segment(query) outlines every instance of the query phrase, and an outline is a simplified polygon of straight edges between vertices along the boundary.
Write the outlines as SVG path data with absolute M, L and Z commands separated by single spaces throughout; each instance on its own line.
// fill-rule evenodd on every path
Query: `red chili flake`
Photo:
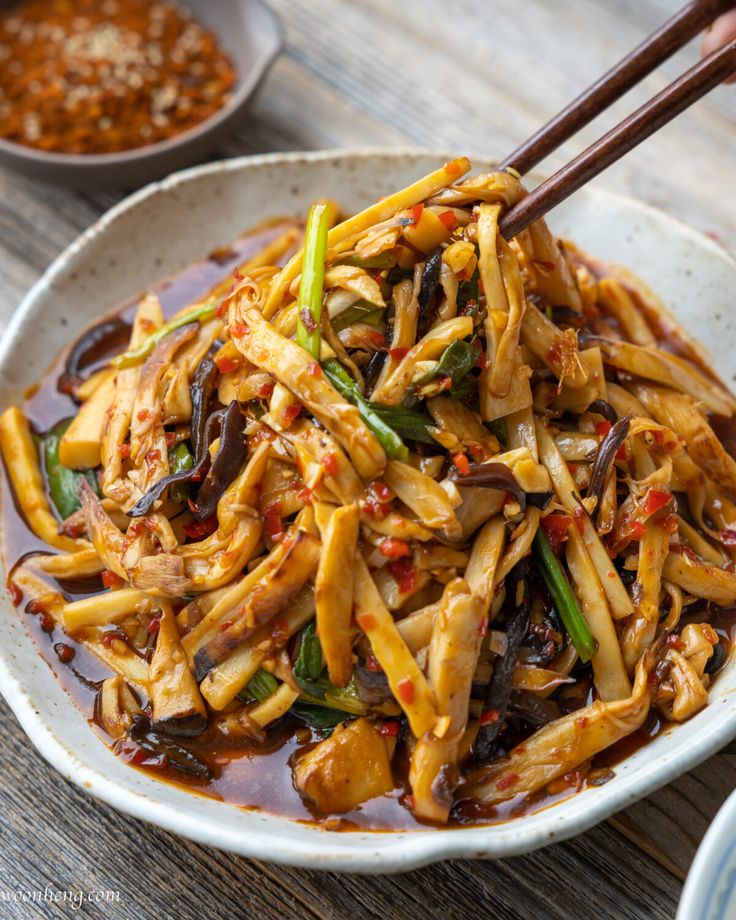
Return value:
M 567 531 L 571 523 L 571 519 L 567 514 L 559 513 L 552 513 L 542 519 L 541 524 L 546 537 L 550 545 L 554 552 L 558 552 L 559 548 L 567 536 Z
M 161 614 L 159 613 L 150 618 L 147 625 L 147 632 L 152 635 L 158 633 L 160 628 L 161 620 Z
M 192 514 L 196 514 L 198 510 L 197 506 L 194 500 L 190 498 L 186 498 L 187 505 Z
M 408 678 L 404 678 L 399 681 L 397 685 L 397 694 L 399 699 L 403 702 L 407 704 L 413 703 L 416 697 L 416 692 L 414 684 L 412 680 Z
M 373 345 L 376 348 L 382 348 L 386 343 L 385 337 L 382 333 L 375 331 L 369 330 L 365 332 L 365 337 L 369 343 Z
M 480 725 L 483 726 L 490 724 L 497 723 L 500 719 L 500 713 L 495 709 L 490 708 L 481 713 L 479 720 Z
M 177 442 L 177 433 L 172 431 L 165 433 L 165 439 L 167 448 L 171 448 L 175 446 Z
M 119 576 L 118 574 L 111 570 L 105 569 L 101 574 L 101 580 L 104 587 L 109 589 L 112 588 L 117 588 L 124 584 L 124 579 Z
M 386 516 L 387 510 L 384 503 L 380 502 L 371 492 L 361 501 L 362 510 L 372 518 L 380 519 Z
M 233 358 L 226 354 L 215 356 L 215 363 L 220 373 L 224 374 L 229 373 L 237 369 L 242 363 L 237 359 Z
M 664 517 L 659 523 L 661 527 L 671 534 L 675 533 L 679 527 L 679 522 L 676 514 L 671 512 Z
M 123 642 L 127 643 L 128 639 L 127 635 L 119 628 L 115 628 L 106 631 L 103 635 L 101 641 L 105 647 L 110 648 L 114 640 L 118 639 Z
M 415 226 L 419 221 L 423 213 L 425 204 L 421 203 L 414 206 L 410 209 L 410 214 L 412 222 Z
M 297 494 L 297 496 L 302 503 L 306 505 L 312 504 L 312 494 L 310 489 L 305 486 Z
M 588 717 L 582 716 L 575 719 L 575 725 L 582 729 L 588 726 Z
M 726 546 L 736 546 L 736 529 L 726 528 L 720 532 L 720 539 L 722 543 Z
M 155 463 L 161 460 L 161 453 L 159 449 L 154 448 L 150 450 L 146 453 L 146 458 L 147 462 L 151 463 Z
M 131 452 L 131 445 L 128 443 L 121 445 L 120 452 L 121 458 L 126 459 L 130 458 Z
M 147 318 L 142 318 L 138 320 L 138 324 L 141 330 L 141 331 L 148 332 L 152 331 L 154 326 L 153 321 Z
M 292 403 L 283 410 L 283 419 L 284 427 L 288 428 L 300 414 L 302 410 L 301 404 L 297 403 Z
M 187 537 L 194 540 L 200 540 L 212 534 L 217 528 L 217 517 L 214 515 L 202 521 L 194 521 L 184 525 L 183 530 Z
M 396 361 L 401 361 L 408 353 L 410 349 L 407 347 L 402 346 L 400 347 L 390 348 L 388 352 L 391 358 Z
M 63 664 L 69 664 L 74 659 L 76 652 L 73 647 L 65 643 L 56 643 L 54 646 L 54 650 L 59 660 Z
M 610 430 L 612 426 L 610 421 L 606 420 L 595 423 L 595 429 L 597 434 L 602 437 L 606 435 Z
M 629 534 L 632 539 L 641 539 L 645 532 L 645 527 L 643 523 L 639 521 L 628 521 L 628 530 Z
M 44 632 L 49 633 L 53 632 L 55 626 L 55 622 L 53 616 L 48 612 L 43 612 L 40 617 L 40 624 L 41 628 Z
M 332 476 L 336 475 L 339 469 L 339 463 L 335 453 L 329 452 L 321 459 L 321 465 L 323 469 L 328 476 Z
M 379 733 L 383 736 L 390 737 L 397 737 L 400 729 L 399 723 L 395 721 L 387 721 L 382 724 L 379 729 Z
M 306 307 L 299 312 L 299 317 L 305 329 L 309 332 L 314 332 L 317 328 L 317 323 L 311 312 Z
M 156 524 L 155 521 L 149 518 L 144 518 L 143 523 L 144 527 L 150 532 L 155 532 L 156 528 Z
M 546 362 L 553 365 L 559 364 L 561 360 L 561 349 L 559 344 L 554 344 L 547 350 L 545 358 Z
M 375 628 L 376 624 L 375 617 L 369 613 L 361 613 L 356 616 L 356 622 L 363 632 L 368 632 Z
M 454 465 L 462 475 L 468 475 L 470 471 L 470 464 L 465 454 L 459 452 L 452 455 L 452 461 Z
M 509 773 L 497 781 L 496 788 L 500 791 L 506 790 L 513 785 L 519 780 L 519 775 L 515 773 Z
M 468 443 L 467 448 L 469 452 L 478 463 L 482 460 L 484 453 L 482 446 L 478 444 Z
M 488 363 L 487 354 L 485 351 L 481 351 L 478 356 L 475 366 L 481 370 L 486 368 Z
M 250 330 L 248 326 L 241 321 L 237 320 L 230 325 L 230 331 L 233 338 L 239 339 L 244 337 L 249 334 Z
M 667 636 L 666 645 L 679 651 L 685 647 L 685 644 L 679 635 L 673 633 Z
M 385 482 L 378 480 L 373 483 L 372 489 L 379 501 L 389 503 L 393 498 L 393 493 Z M 734 538 L 736 541 L 736 532 L 734 532 Z
M 264 508 L 262 512 L 264 529 L 273 542 L 280 542 L 284 536 L 284 529 L 282 517 L 282 506 L 280 501 L 277 501 Z
M 23 596 L 21 589 L 12 581 L 7 581 L 7 591 L 12 604 L 16 607 L 20 604 Z
M 572 516 L 578 529 L 581 534 L 584 532 L 587 515 L 585 511 L 582 507 L 578 506 L 572 511 Z
M 626 446 L 622 445 L 617 451 L 615 455 L 615 460 L 626 462 L 627 458 Z
M 230 629 L 233 625 L 232 621 L 228 620 L 229 621 L 225 621 L 219 626 L 220 632 L 225 632 Z
M 489 621 L 487 617 L 480 622 L 478 629 L 478 634 L 481 638 L 485 638 L 488 632 Z
M 642 506 L 644 513 L 648 517 L 665 507 L 670 503 L 672 497 L 670 492 L 664 490 L 654 489 L 649 489 L 646 494 Z
M 399 559 L 388 563 L 387 568 L 396 581 L 401 593 L 409 593 L 416 588 L 418 581 L 418 572 L 409 559 Z
M 458 223 L 457 217 L 453 211 L 447 210 L 438 215 L 440 221 L 444 224 L 447 229 L 451 232 L 457 227 Z
M 308 368 L 308 372 L 311 376 L 316 377 L 320 377 L 322 374 L 322 369 L 318 362 L 314 361 L 310 363 Z
M 379 549 L 381 554 L 387 557 L 395 559 L 411 556 L 411 549 L 408 543 L 403 540 L 395 538 L 386 538 L 380 542 Z
M 374 672 L 382 672 L 383 669 L 377 659 L 371 654 L 369 654 L 366 659 L 365 663 L 365 667 L 367 671 Z
M 443 168 L 446 174 L 451 177 L 456 177 L 461 174 L 461 169 L 457 161 L 453 160 L 445 164 Z
M 137 419 L 142 422 L 147 420 L 151 414 L 150 410 L 144 408 L 137 412 Z
M 32 615 L 41 614 L 45 613 L 47 609 L 45 602 L 39 599 L 33 599 L 26 605 L 25 612 Z

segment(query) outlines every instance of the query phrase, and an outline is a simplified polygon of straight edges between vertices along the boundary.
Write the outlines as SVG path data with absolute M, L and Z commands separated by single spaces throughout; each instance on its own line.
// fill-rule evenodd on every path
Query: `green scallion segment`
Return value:
M 203 304 L 194 307 L 164 324 L 157 330 L 149 335 L 136 347 L 112 359 L 111 364 L 115 367 L 121 369 L 133 366 L 142 362 L 153 350 L 160 341 L 173 332 L 192 322 L 202 322 L 214 316 L 217 305 L 216 300 L 212 299 Z
M 301 279 L 299 290 L 296 342 L 312 354 L 315 359 L 319 360 L 321 339 L 320 332 L 323 295 L 325 262 L 330 210 L 326 204 L 318 203 L 311 207 L 307 221 Z
M 373 433 L 389 459 L 404 460 L 408 459 L 408 450 L 401 438 L 381 417 L 374 407 L 362 395 L 355 382 L 337 360 L 333 358 L 324 362 L 322 366 L 325 374 L 330 382 L 341 395 L 358 408 L 361 416 L 366 425 Z
M 533 555 L 547 587 L 569 635 L 582 661 L 587 663 L 597 651 L 597 644 L 583 616 L 574 593 L 561 566 L 550 545 L 543 531 L 539 529 L 536 534 L 533 543 Z
M 246 689 L 248 696 L 262 702 L 271 696 L 278 688 L 279 684 L 275 677 L 270 673 L 262 668 L 260 668 L 251 679 L 248 683 Z
M 82 507 L 78 494 L 80 478 L 85 478 L 95 491 L 99 494 L 97 479 L 92 471 L 79 472 L 63 465 L 59 458 L 60 441 L 72 421 L 67 420 L 54 427 L 41 441 L 45 472 L 51 499 L 61 519 L 65 520 Z

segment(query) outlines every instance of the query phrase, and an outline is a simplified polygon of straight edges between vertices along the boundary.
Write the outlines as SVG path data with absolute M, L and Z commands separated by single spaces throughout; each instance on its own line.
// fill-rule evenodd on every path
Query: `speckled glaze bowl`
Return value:
M 680 902 L 676 920 L 732 920 L 736 915 L 736 791 L 728 799 L 718 813 L 701 843 L 690 869 Z
M 711 691 L 709 706 L 688 723 L 666 732 L 618 766 L 613 780 L 530 816 L 494 826 L 389 833 L 333 832 L 210 800 L 157 781 L 117 760 L 96 736 L 36 652 L 13 607 L 5 598 L 0 605 L 0 688 L 37 750 L 63 775 L 119 810 L 205 844 L 250 856 L 307 867 L 356 872 L 398 872 L 443 859 L 509 857 L 579 833 L 676 777 L 711 755 L 736 735 L 736 659 L 726 665 Z M 0 346 L 0 401 L 4 407 L 41 376 L 54 354 L 99 313 L 238 236 L 264 217 L 304 212 L 314 197 L 328 195 L 352 211 L 436 168 L 448 157 L 423 151 L 394 149 L 281 154 L 219 162 L 177 174 L 126 199 L 85 232 L 57 259 L 22 302 Z M 711 353 L 716 370 L 730 383 L 736 370 L 733 352 L 736 287 L 736 262 L 716 244 L 661 213 L 632 200 L 591 188 L 582 190 L 549 217 L 556 234 L 569 237 L 596 256 L 626 265 L 644 278 Z M 475 169 L 490 165 L 476 160 Z
M 237 69 L 237 83 L 227 103 L 209 118 L 188 130 L 165 141 L 118 153 L 77 155 L 42 151 L 0 138 L 0 163 L 31 177 L 77 188 L 107 187 L 134 188 L 205 159 L 227 136 L 240 127 L 255 94 L 280 50 L 283 40 L 281 25 L 275 13 L 261 0 L 187 0 L 186 6 L 198 21 L 212 30 L 232 59 Z M 12 6 L 12 0 L 5 0 L 0 6 Z

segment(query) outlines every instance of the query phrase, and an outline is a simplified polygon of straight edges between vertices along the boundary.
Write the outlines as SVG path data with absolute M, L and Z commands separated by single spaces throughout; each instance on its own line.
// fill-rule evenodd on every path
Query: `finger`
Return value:
M 712 26 L 705 34 L 703 39 L 701 52 L 703 57 L 707 56 L 730 41 L 736 38 L 736 9 L 733 9 L 716 20 Z M 726 81 L 730 83 L 736 82 L 736 71 L 733 76 Z

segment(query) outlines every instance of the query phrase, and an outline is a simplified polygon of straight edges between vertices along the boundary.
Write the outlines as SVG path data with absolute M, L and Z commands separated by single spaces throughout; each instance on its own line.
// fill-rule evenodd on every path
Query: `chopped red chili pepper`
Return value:
M 410 213 L 412 221 L 412 223 L 416 225 L 420 220 L 424 210 L 424 205 L 425 204 L 421 203 L 414 206 L 410 209 Z
M 606 435 L 610 430 L 612 426 L 611 422 L 607 420 L 603 420 L 595 424 L 595 429 L 597 434 L 602 437 Z
M 356 616 L 356 622 L 363 632 L 368 632 L 375 628 L 376 624 L 375 617 L 369 613 L 361 613 Z
M 300 414 L 302 410 L 301 404 L 297 403 L 292 403 L 284 409 L 282 414 L 284 427 L 289 428 L 294 421 Z
M 146 461 L 149 463 L 155 463 L 161 460 L 161 451 L 155 448 L 150 450 L 146 454 Z
M 120 451 L 121 458 L 126 459 L 130 458 L 131 452 L 131 445 L 128 443 L 126 443 L 121 446 Z
M 496 788 L 500 791 L 507 789 L 519 781 L 519 775 L 515 773 L 509 773 L 497 781 Z
M 413 681 L 407 677 L 398 682 L 397 687 L 397 694 L 399 699 L 403 702 L 407 704 L 413 703 L 416 697 L 416 690 Z
M 237 359 L 233 358 L 226 354 L 215 356 L 215 363 L 217 366 L 219 372 L 223 374 L 229 373 L 241 366 L 241 362 Z
M 664 490 L 654 489 L 649 489 L 646 494 L 642 504 L 643 511 L 647 517 L 652 515 L 666 506 L 670 503 L 672 496 L 670 492 Z
M 147 625 L 147 632 L 152 635 L 158 633 L 160 628 L 161 618 L 161 614 L 159 613 L 150 618 Z
M 237 320 L 230 324 L 230 331 L 233 338 L 242 338 L 249 334 L 250 330 L 248 326 L 241 321 Z
M 397 737 L 400 729 L 399 723 L 395 721 L 387 721 L 382 724 L 379 729 L 380 734 L 387 737 Z
M 572 517 L 581 535 L 584 532 L 587 515 L 585 511 L 582 507 L 578 506 L 572 511 Z
M 672 633 L 666 638 L 666 645 L 671 648 L 678 650 L 682 650 L 685 646 L 685 644 L 679 635 Z
M 382 672 L 383 669 L 377 659 L 373 655 L 369 654 L 366 659 L 365 664 L 366 670 L 373 672 Z
M 187 537 L 194 540 L 200 540 L 212 534 L 217 528 L 217 519 L 214 515 L 200 522 L 194 521 L 183 526 L 183 530 Z
M 312 504 L 312 494 L 310 489 L 306 486 L 297 492 L 297 496 L 302 503 L 306 505 Z
M 561 513 L 552 513 L 542 519 L 541 524 L 546 537 L 550 545 L 554 552 L 558 552 L 562 543 L 567 537 L 567 531 L 571 523 L 571 519 L 567 514 Z
M 438 215 L 440 221 L 444 224 L 447 229 L 451 232 L 458 226 L 458 221 L 454 212 L 450 210 L 446 210 Z
M 495 709 L 487 709 L 481 713 L 479 720 L 479 725 L 484 726 L 490 724 L 497 723 L 500 719 L 500 713 Z
M 310 363 L 308 368 L 308 372 L 311 376 L 316 377 L 320 377 L 322 374 L 322 369 L 320 365 L 315 361 Z
M 736 546 L 736 529 L 726 528 L 720 532 L 720 539 L 723 544 L 730 547 Z
M 262 512 L 264 529 L 267 535 L 275 542 L 280 542 L 284 536 L 284 529 L 282 517 L 282 505 L 280 500 L 266 506 Z
M 373 483 L 372 488 L 380 502 L 391 502 L 394 496 L 392 492 L 385 482 L 378 480 Z M 735 537 L 736 539 L 736 532 Z
M 389 355 L 393 360 L 397 361 L 401 361 L 408 353 L 410 349 L 407 347 L 402 346 L 400 347 L 390 348 L 388 351 Z
M 643 523 L 639 521 L 634 520 L 628 522 L 628 528 L 629 534 L 632 539 L 641 539 L 645 532 L 645 527 Z
M 416 588 L 418 581 L 418 572 L 409 559 L 399 559 L 388 563 L 387 568 L 397 583 L 400 593 L 409 593 Z
M 147 420 L 151 414 L 150 410 L 144 408 L 137 412 L 137 419 L 142 422 Z
M 679 522 L 676 514 L 671 512 L 665 516 L 662 520 L 658 522 L 665 530 L 671 534 L 675 533 L 678 530 Z
M 338 459 L 335 453 L 329 452 L 322 458 L 321 465 L 323 469 L 328 476 L 332 476 L 336 475 L 339 469 L 339 464 Z
M 376 348 L 382 348 L 386 343 L 385 336 L 379 332 L 371 330 L 367 330 L 364 334 L 368 342 Z
M 109 589 L 112 588 L 117 588 L 124 584 L 124 579 L 112 570 L 106 569 L 101 574 L 101 580 L 104 587 Z
M 468 475 L 470 471 L 470 464 L 466 455 L 460 452 L 459 452 L 452 455 L 452 461 L 454 465 L 462 475 Z
M 382 554 L 387 557 L 396 559 L 411 556 L 411 549 L 408 543 L 403 540 L 395 538 L 386 538 L 380 542 L 379 549 Z
M 175 446 L 177 442 L 177 433 L 173 431 L 165 432 L 165 437 L 167 448 L 171 448 Z
M 476 361 L 476 367 L 482 370 L 486 368 L 488 362 L 487 357 L 487 353 L 481 350 Z

